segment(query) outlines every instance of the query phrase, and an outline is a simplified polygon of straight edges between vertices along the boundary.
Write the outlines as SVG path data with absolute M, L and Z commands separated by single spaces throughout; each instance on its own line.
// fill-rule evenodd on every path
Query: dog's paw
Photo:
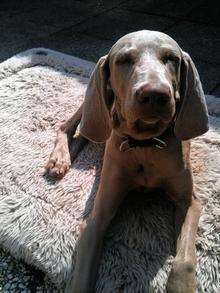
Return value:
M 69 150 L 61 146 L 62 147 L 56 147 L 52 153 L 51 154 L 49 160 L 46 165 L 45 168 L 46 172 L 51 176 L 57 178 L 62 178 L 66 173 L 69 169 L 71 165 L 71 160 Z
M 195 268 L 195 266 L 190 262 L 186 261 L 184 262 L 174 261 L 173 266 L 170 273 L 167 284 L 167 288 L 166 288 L 168 293 L 195 293 L 196 289 Z

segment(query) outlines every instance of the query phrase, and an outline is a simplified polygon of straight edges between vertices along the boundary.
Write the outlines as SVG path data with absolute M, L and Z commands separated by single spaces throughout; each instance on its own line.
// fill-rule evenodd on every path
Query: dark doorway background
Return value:
M 183 1 L 171 0 L 129 0 L 125 1 L 115 0 L 51 0 L 47 1 L 27 0 L 0 0 L 0 62 L 23 50 L 34 47 L 46 47 L 96 62 L 99 57 L 107 53 L 112 44 L 120 37 L 129 32 L 142 29 L 158 30 L 167 33 L 177 40 L 184 50 L 190 53 L 195 62 L 201 77 L 206 94 L 220 95 L 220 10 L 218 1 L 198 0 L 187 0 Z

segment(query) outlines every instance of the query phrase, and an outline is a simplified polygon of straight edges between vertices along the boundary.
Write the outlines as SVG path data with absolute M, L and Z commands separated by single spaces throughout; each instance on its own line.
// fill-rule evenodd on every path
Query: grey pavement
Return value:
M 197 0 L 187 0 L 183 1 L 171 0 L 129 0 L 125 1 L 115 0 L 51 0 L 47 1 L 27 0 L 1 0 L 0 5 L 0 62 L 23 50 L 41 46 L 57 50 L 96 62 L 100 56 L 104 55 L 118 38 L 129 32 L 142 29 L 158 30 L 166 33 L 173 37 L 181 46 L 186 51 L 192 56 L 200 74 L 204 89 L 206 94 L 220 95 L 220 9 L 217 1 Z

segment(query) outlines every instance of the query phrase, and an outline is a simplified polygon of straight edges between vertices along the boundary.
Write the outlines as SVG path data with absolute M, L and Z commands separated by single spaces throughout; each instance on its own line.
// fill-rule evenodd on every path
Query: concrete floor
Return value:
M 129 0 L 125 1 L 115 0 L 51 0 L 47 1 L 27 0 L 1 0 L 0 5 L 0 62 L 19 52 L 29 48 L 43 46 L 96 62 L 99 57 L 107 53 L 112 44 L 121 36 L 129 32 L 142 29 L 158 30 L 166 33 L 175 38 L 185 51 L 189 52 L 196 64 L 202 80 L 205 93 L 220 96 L 220 11 L 216 1 L 208 0 L 187 0 L 183 1 L 171 0 Z

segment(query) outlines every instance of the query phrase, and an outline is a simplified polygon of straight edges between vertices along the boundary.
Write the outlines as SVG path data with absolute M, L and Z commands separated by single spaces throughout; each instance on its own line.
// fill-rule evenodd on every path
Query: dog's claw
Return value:
M 45 167 L 46 172 L 52 177 L 58 178 L 62 178 L 66 173 L 69 170 L 71 163 L 69 151 L 62 148 L 55 148 L 55 149 L 52 153 L 48 162 Z

